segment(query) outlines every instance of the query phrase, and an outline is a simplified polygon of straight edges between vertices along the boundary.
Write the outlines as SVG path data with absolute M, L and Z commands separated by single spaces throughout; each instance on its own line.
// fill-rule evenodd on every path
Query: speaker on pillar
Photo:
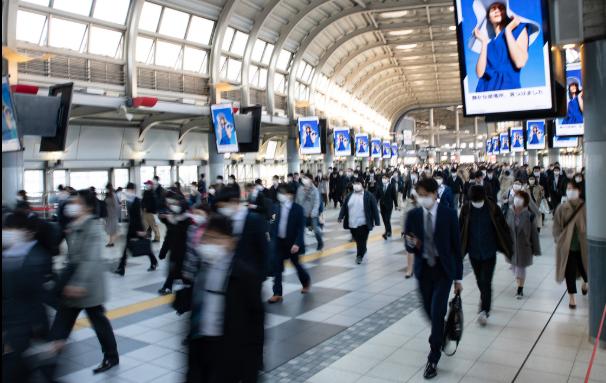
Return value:
M 320 132 L 321 142 L 320 140 L 321 147 L 321 151 L 322 155 L 327 153 L 328 141 L 328 123 L 327 119 L 323 118 L 319 119 Z
M 554 29 L 555 44 L 560 44 L 577 43 L 583 41 L 583 0 L 553 0 L 553 5 L 552 7 L 553 13 L 552 17 L 554 26 L 553 31 Z

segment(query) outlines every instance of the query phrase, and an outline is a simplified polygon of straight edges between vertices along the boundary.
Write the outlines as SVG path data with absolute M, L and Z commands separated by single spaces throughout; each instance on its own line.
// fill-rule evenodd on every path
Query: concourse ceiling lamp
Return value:
M 399 30 L 391 31 L 390 30 L 389 35 L 394 36 L 401 36 L 408 35 L 414 32 L 414 30 L 412 29 L 406 29 L 404 30 Z
M 410 43 L 412 44 L 404 44 L 398 45 L 394 48 L 401 50 L 407 50 L 416 48 L 419 45 L 415 43 Z

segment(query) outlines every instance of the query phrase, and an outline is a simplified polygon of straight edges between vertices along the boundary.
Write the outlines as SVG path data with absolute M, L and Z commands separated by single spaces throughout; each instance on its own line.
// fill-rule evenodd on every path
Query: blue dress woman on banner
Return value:
M 303 147 L 308 148 L 312 148 L 316 145 L 314 144 L 315 140 L 312 137 L 312 130 L 310 126 L 306 126 L 305 131 L 305 138 Z
M 573 82 L 569 84 L 569 98 L 567 116 L 562 120 L 562 124 L 579 124 L 583 123 L 583 103 L 582 92 L 579 93 L 579 86 L 577 82 Z
M 533 126 L 531 130 L 531 136 L 530 134 L 529 144 L 533 145 L 537 145 L 541 143 L 540 136 L 539 138 L 540 133 L 537 126 Z
M 518 16 L 511 18 L 507 15 L 505 5 L 500 2 L 495 2 L 488 7 L 486 17 L 487 24 L 484 30 L 474 29 L 474 36 L 481 44 L 480 54 L 476 66 L 476 73 L 478 77 L 476 92 L 496 91 L 521 88 L 520 71 L 527 64 L 529 38 L 527 29 L 529 24 L 522 22 Z
M 219 122 L 220 136 L 219 145 L 231 145 L 236 144 L 235 135 L 234 129 L 232 124 L 228 123 L 224 115 L 220 113 L 217 118 Z
M 346 149 L 343 135 L 339 135 L 338 138 L 338 146 L 337 150 L 340 151 L 346 151 Z

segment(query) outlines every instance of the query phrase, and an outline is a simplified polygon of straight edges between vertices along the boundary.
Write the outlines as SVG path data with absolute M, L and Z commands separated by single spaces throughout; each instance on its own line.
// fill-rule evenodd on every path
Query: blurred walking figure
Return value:
M 320 194 L 318 190 L 314 185 L 310 174 L 305 174 L 302 179 L 302 187 L 298 187 L 296 190 L 296 197 L 295 202 L 303 208 L 303 212 L 308 224 L 312 227 L 317 243 L 316 251 L 321 251 L 324 247 L 322 235 L 322 232 L 319 225 L 319 220 L 321 200 Z
M 62 297 L 51 330 L 51 339 L 55 341 L 58 349 L 62 348 L 69 336 L 81 311 L 85 310 L 99 341 L 103 354 L 103 359 L 100 365 L 93 370 L 95 374 L 109 370 L 120 362 L 114 333 L 110 322 L 105 313 L 104 302 L 106 301 L 104 265 L 101 255 L 102 237 L 100 224 L 94 218 L 93 213 L 96 206 L 96 197 L 88 190 L 81 190 L 70 201 L 66 208 L 66 213 L 75 220 L 68 226 L 68 244 L 67 265 L 62 272 L 59 286 Z
M 159 199 L 154 189 L 154 183 L 150 181 L 145 182 L 145 183 L 142 201 L 141 202 L 143 218 L 143 230 L 146 232 L 151 229 L 153 231 L 154 237 L 153 242 L 160 242 L 160 234 L 155 215 L 158 213 L 158 209 L 160 206 L 158 205 Z
M 109 240 L 105 247 L 113 247 L 115 239 L 118 235 L 119 227 L 119 220 L 121 212 L 121 204 L 111 183 L 106 184 L 106 191 L 105 198 L 104 202 L 106 206 L 106 210 L 107 214 L 105 218 L 105 231 L 109 236 Z

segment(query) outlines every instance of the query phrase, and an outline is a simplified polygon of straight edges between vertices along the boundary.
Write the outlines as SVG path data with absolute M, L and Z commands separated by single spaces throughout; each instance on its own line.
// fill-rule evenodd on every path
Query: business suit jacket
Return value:
M 375 196 L 380 206 L 382 211 L 389 211 L 393 210 L 394 206 L 397 207 L 397 193 L 394 181 L 389 183 L 384 191 L 384 186 L 381 181 L 381 183 L 377 184 L 376 189 Z
M 439 263 L 450 280 L 461 280 L 463 271 L 458 220 L 456 211 L 443 205 L 438 205 L 435 228 L 433 237 L 439 257 Z M 424 261 L 423 257 L 424 243 L 424 219 L 423 208 L 419 207 L 412 210 L 407 214 L 405 225 L 405 234 L 414 234 L 421 242 L 420 248 L 406 246 L 407 252 L 415 254 L 414 273 L 418 279 L 422 278 Z
M 440 205 L 443 205 L 451 209 L 456 209 L 455 207 L 454 200 L 454 196 L 452 190 L 449 186 L 444 185 L 444 189 L 441 196 L 440 197 Z
M 551 176 L 548 180 L 548 194 L 553 206 L 553 204 L 558 205 L 563 197 L 566 193 L 567 181 L 566 177 L 561 173 L 558 178 L 557 184 L 556 186 L 555 180 L 555 176 Z
M 133 238 L 138 236 L 137 233 L 143 231 L 143 227 L 141 207 L 141 200 L 136 196 L 133 201 L 127 204 L 127 210 L 129 222 L 127 232 L 127 238 Z
M 296 245 L 300 248 L 298 254 L 304 254 L 305 252 L 304 232 L 306 223 L 306 220 L 303 209 L 300 205 L 295 202 L 293 202 L 287 218 L 286 235 L 285 241 L 288 248 L 293 247 L 291 246 Z M 274 211 L 275 220 L 272 226 L 272 238 L 278 239 L 280 220 L 282 219 L 281 214 L 281 204 L 275 204 Z
M 381 222 L 380 219 L 380 215 L 377 206 L 377 202 L 373 195 L 369 191 L 364 191 L 363 201 L 364 207 L 364 211 L 366 219 L 366 224 L 370 232 L 374 226 L 379 226 Z M 349 211 L 348 204 L 352 194 L 351 192 L 346 198 L 340 210 L 338 220 L 343 220 L 343 225 L 344 229 L 349 229 Z

